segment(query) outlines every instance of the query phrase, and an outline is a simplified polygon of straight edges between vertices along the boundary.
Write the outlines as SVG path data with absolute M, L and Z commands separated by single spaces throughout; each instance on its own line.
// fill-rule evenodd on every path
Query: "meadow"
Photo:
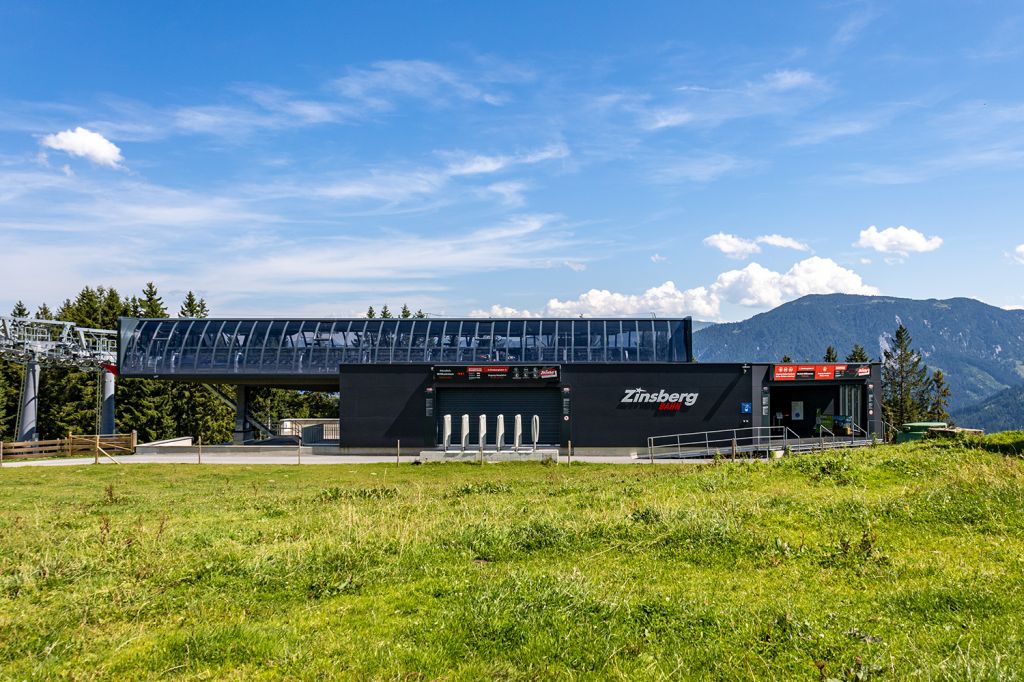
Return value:
M 777 461 L 704 465 L 474 464 L 319 466 L 116 465 L 0 469 L 0 679 L 665 679 L 1016 679 L 1024 668 L 1024 462 L 1024 434 L 1004 434 L 976 442 L 933 442 L 794 456 Z

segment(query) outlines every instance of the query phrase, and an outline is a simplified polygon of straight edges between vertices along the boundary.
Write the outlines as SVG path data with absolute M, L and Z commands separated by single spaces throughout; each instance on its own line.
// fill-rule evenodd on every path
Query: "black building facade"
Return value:
M 238 385 L 240 429 L 244 430 L 245 386 L 264 385 L 340 392 L 340 449 L 349 452 L 392 451 L 399 440 L 404 448 L 433 449 L 443 444 L 445 415 L 451 415 L 451 443 L 462 441 L 462 415 L 469 416 L 468 441 L 477 447 L 481 415 L 485 415 L 486 442 L 494 444 L 500 414 L 508 435 L 518 414 L 525 425 L 539 417 L 539 444 L 600 452 L 634 452 L 643 449 L 651 436 L 754 427 L 786 427 L 799 436 L 815 435 L 817 425 L 853 429 L 863 434 L 881 434 L 880 367 L 876 364 L 695 364 L 690 319 L 589 319 L 493 320 L 468 319 L 364 320 L 121 319 L 119 338 L 121 375 Z

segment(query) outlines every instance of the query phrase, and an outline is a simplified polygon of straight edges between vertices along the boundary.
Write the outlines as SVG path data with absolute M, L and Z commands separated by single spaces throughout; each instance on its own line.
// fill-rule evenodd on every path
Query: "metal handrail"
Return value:
M 712 448 L 717 452 L 725 448 L 741 451 L 768 449 L 780 442 L 785 448 L 790 433 L 800 438 L 785 426 L 759 426 L 665 435 L 648 437 L 648 452 L 651 457 L 658 451 L 673 453 L 679 456 L 686 454 L 695 456 L 702 454 L 708 458 L 712 457 Z

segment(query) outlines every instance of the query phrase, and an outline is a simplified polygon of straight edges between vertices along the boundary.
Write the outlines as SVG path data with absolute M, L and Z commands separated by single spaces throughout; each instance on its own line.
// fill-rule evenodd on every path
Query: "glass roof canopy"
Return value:
M 118 369 L 125 376 L 303 376 L 336 374 L 344 364 L 451 364 L 570 363 L 678 363 L 691 361 L 690 319 L 440 319 L 261 319 L 121 318 L 119 326 Z

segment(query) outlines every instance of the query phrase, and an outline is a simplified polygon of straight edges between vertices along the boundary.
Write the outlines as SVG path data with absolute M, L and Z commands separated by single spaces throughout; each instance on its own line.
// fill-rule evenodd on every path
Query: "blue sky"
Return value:
M 385 302 L 439 314 L 691 314 L 700 319 L 737 320 L 808 293 L 877 293 L 918 298 L 972 296 L 1002 307 L 1024 307 L 1024 9 L 1019 3 L 581 3 L 11 3 L 0 7 L 0 310 L 19 300 L 54 305 L 88 283 L 135 293 L 151 279 L 173 303 L 191 288 L 207 298 L 215 314 L 350 316 Z

